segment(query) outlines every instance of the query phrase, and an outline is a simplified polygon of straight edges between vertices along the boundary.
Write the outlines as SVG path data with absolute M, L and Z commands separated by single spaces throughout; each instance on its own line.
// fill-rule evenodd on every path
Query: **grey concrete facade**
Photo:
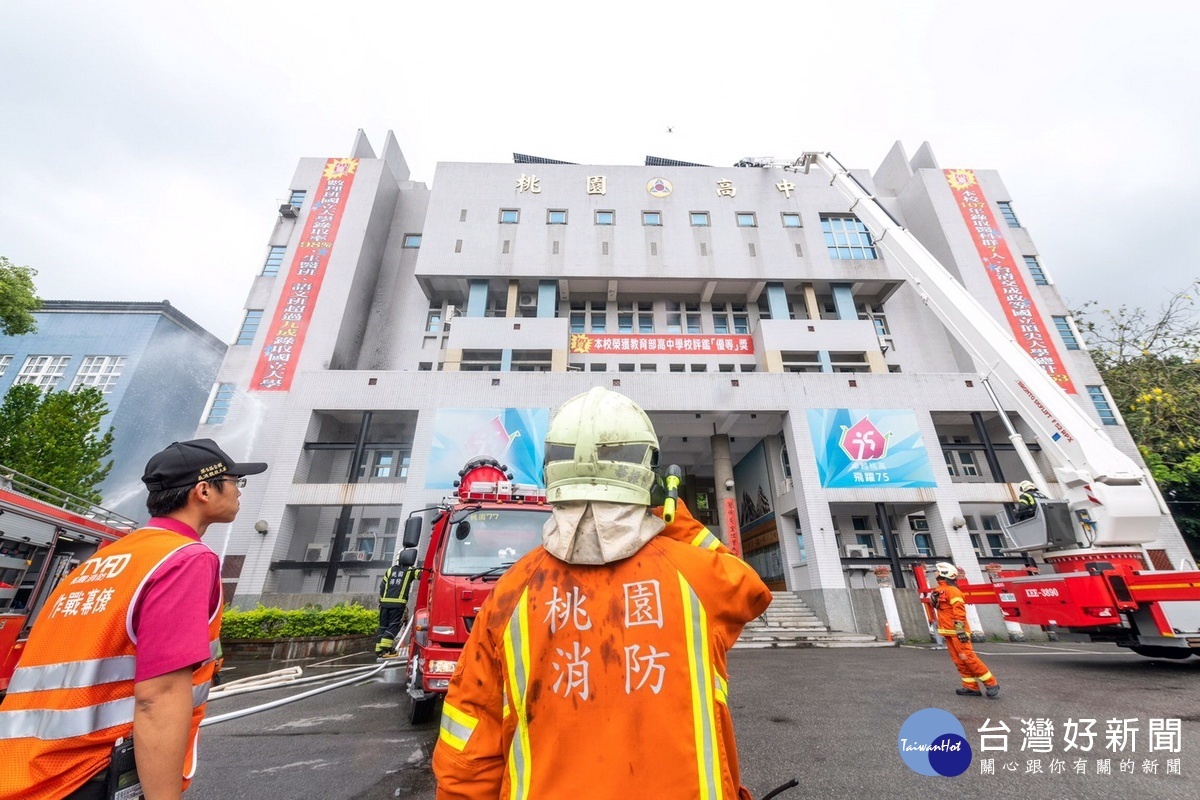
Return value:
M 716 531 L 725 478 L 715 483 L 712 441 L 727 436 L 733 465 L 764 442 L 768 520 L 750 532 L 758 553 L 783 562 L 782 588 L 800 593 L 834 630 L 874 628 L 878 614 L 853 611 L 865 572 L 855 566 L 952 560 L 978 581 L 987 563 L 1002 560 L 992 520 L 1026 477 L 971 361 L 886 258 L 833 258 L 822 235 L 824 218 L 852 219 L 847 202 L 823 177 L 760 167 L 440 163 L 431 188 L 411 181 L 398 144 L 389 132 L 378 158 L 360 131 L 350 154 L 360 160 L 289 392 L 250 391 L 251 376 L 270 335 L 267 323 L 285 291 L 285 270 L 256 278 L 245 308 L 264 310 L 264 323 L 252 345 L 231 347 L 216 381 L 234 388 L 229 411 L 220 424 L 201 423 L 197 434 L 215 438 L 235 456 L 270 461 L 271 469 L 245 489 L 241 518 L 224 535 L 226 590 L 244 604 L 268 594 L 320 592 L 343 509 L 352 517 L 342 547 L 360 560 L 339 565 L 334 593 L 368 592 L 394 551 L 404 516 L 440 501 L 445 492 L 425 487 L 439 408 L 555 408 L 595 384 L 618 389 L 647 409 L 661 438 L 663 462 L 684 466 L 693 507 L 711 499 L 705 521 Z M 930 488 L 823 488 L 808 409 L 912 409 L 936 481 Z M 876 172 L 854 173 L 999 318 L 1002 310 L 928 144 L 910 160 L 897 143 Z M 268 241 L 291 263 L 325 159 L 302 158 L 289 187 L 309 193 L 295 220 L 280 217 Z M 691 334 L 712 339 L 746 335 L 752 350 L 646 352 L 638 337 Z M 1053 337 L 1060 337 L 1050 318 L 1069 315 L 1044 266 L 1037 277 L 1023 264 L 1025 282 Z M 635 339 L 634 351 L 571 353 L 572 335 L 601 333 Z M 1087 353 L 1054 340 L 1077 386 L 1102 384 Z M 1164 520 L 1157 548 L 1178 567 L 1188 553 L 1172 521 Z M 1038 254 L 1025 228 L 1002 228 L 1016 259 Z M 975 171 L 990 202 L 1012 202 L 998 173 Z M 350 446 L 371 413 L 364 455 L 352 468 Z M 1138 457 L 1124 425 L 1105 427 L 1121 450 Z M 979 426 L 997 448 L 994 463 L 985 461 Z M 985 633 L 1004 632 L 998 614 L 984 613 Z M 1096 420 L 1101 415 L 1083 392 L 1075 398 Z M 659 178 L 670 182 L 670 194 L 649 191 Z

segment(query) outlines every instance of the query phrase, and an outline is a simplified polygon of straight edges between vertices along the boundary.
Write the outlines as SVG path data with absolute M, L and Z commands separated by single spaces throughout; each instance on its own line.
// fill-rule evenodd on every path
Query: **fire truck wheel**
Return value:
M 420 700 L 410 698 L 409 715 L 409 722 L 413 725 L 421 725 L 429 722 L 433 717 L 437 699 L 435 698 Z
M 1161 646 L 1144 645 L 1146 646 L 1135 646 L 1130 648 L 1136 653 L 1145 657 L 1154 658 L 1176 659 L 1179 660 L 1189 658 L 1192 654 L 1191 648 L 1181 648 Z

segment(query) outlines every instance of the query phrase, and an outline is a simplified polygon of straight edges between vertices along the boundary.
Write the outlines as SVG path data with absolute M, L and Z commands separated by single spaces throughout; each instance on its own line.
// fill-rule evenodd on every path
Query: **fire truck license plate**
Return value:
M 1000 602 L 1005 603 L 1015 603 L 1016 601 L 1015 594 L 1009 593 L 1000 593 L 999 596 Z

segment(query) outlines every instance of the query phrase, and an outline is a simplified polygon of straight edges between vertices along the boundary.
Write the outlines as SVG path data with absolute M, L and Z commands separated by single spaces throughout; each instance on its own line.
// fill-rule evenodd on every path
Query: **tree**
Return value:
M 41 307 L 41 300 L 37 297 L 33 277 L 38 273 L 29 267 L 12 264 L 7 258 L 0 256 L 0 333 L 12 336 L 22 335 L 34 332 L 37 326 L 33 313 Z
M 0 405 L 0 465 L 23 474 L 94 503 L 100 502 L 101 496 L 97 489 L 109 473 L 113 463 L 104 461 L 111 454 L 113 439 L 112 428 L 100 435 L 100 422 L 107 410 L 103 395 L 98 389 L 87 387 L 72 391 L 53 391 L 43 395 L 39 387 L 31 383 L 11 387 Z
M 1200 282 L 1173 295 L 1156 314 L 1141 308 L 1091 311 L 1088 304 L 1076 316 L 1099 371 L 1172 512 L 1194 555 L 1200 555 L 1200 318 L 1195 299 Z

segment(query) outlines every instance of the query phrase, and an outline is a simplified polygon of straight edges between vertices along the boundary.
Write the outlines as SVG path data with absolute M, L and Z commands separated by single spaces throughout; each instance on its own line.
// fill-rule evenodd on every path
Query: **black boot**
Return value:
M 956 688 L 956 694 L 962 696 L 973 696 L 978 697 L 982 696 L 982 692 L 977 689 L 971 689 L 964 687 Z
M 1000 688 L 998 684 L 997 684 L 984 687 L 988 698 L 993 698 L 998 697 L 1000 692 Z

